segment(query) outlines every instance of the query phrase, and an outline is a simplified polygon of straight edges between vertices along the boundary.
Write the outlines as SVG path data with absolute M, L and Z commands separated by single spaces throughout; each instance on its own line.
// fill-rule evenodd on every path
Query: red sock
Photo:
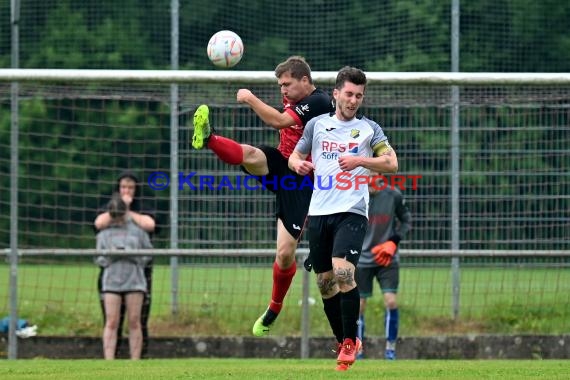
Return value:
M 240 165 L 243 161 L 243 153 L 241 145 L 231 139 L 220 136 L 215 135 L 211 135 L 208 141 L 207 147 L 213 151 L 223 162 L 233 165 Z
M 283 301 L 288 290 L 292 282 L 294 276 L 296 272 L 296 264 L 294 263 L 288 268 L 283 270 L 279 268 L 278 264 L 274 261 L 273 270 L 273 282 L 272 299 L 269 308 L 276 313 L 279 313 L 281 310 L 283 305 Z

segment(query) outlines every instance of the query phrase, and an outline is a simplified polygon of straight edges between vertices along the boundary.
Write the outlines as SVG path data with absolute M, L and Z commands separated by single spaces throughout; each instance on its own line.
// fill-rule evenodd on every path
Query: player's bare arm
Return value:
M 312 162 L 306 161 L 307 154 L 302 154 L 297 151 L 293 151 L 289 158 L 288 163 L 289 168 L 295 172 L 300 175 L 306 175 L 310 173 L 314 170 L 314 166 Z
M 237 102 L 248 104 L 253 111 L 267 124 L 276 129 L 282 129 L 290 127 L 296 124 L 294 118 L 286 112 L 279 112 L 278 110 L 262 101 L 248 89 L 240 89 L 237 93 L 236 98 Z
M 396 153 L 392 150 L 388 151 L 379 156 L 371 157 L 349 156 L 351 155 L 341 156 L 338 161 L 340 168 L 344 171 L 350 171 L 360 166 L 376 172 L 385 173 L 394 173 L 398 171 L 398 162 Z

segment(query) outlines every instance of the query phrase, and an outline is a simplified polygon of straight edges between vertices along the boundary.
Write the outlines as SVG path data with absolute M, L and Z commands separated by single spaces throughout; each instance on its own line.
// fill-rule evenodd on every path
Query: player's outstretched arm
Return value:
M 281 112 L 261 100 L 248 89 L 240 89 L 237 93 L 236 98 L 237 102 L 248 104 L 253 111 L 261 118 L 263 122 L 276 129 L 282 129 L 287 128 L 296 124 L 294 118 L 286 112 Z

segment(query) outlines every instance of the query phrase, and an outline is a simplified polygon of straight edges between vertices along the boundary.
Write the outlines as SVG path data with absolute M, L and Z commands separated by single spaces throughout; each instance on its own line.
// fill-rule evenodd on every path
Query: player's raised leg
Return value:
M 268 170 L 267 157 L 259 148 L 245 144 L 241 144 L 231 139 L 218 135 L 211 126 L 209 120 L 209 109 L 207 105 L 200 105 L 194 113 L 193 122 L 193 129 L 192 144 L 193 148 L 200 150 L 206 147 L 216 154 L 220 160 L 231 165 L 242 165 L 250 175 L 268 175 Z
M 273 284 L 271 300 L 267 309 L 256 321 L 253 326 L 252 331 L 253 335 L 258 336 L 265 336 L 269 332 L 272 325 L 276 319 L 282 308 L 284 299 L 291 284 L 296 271 L 295 253 L 297 246 L 297 241 L 287 230 L 279 218 L 277 228 L 278 232 L 277 239 L 277 250 L 276 259 L 273 266 Z
M 195 112 L 193 118 L 193 122 L 194 130 L 192 140 L 192 146 L 196 149 L 202 149 L 206 145 L 207 141 L 210 136 L 211 132 L 209 121 L 209 109 L 207 105 L 200 105 Z
M 242 165 L 244 157 L 242 146 L 233 140 L 217 135 L 213 131 L 210 125 L 209 118 L 209 109 L 207 105 L 200 105 L 194 113 L 193 122 L 193 128 L 192 145 L 194 148 L 199 150 L 207 147 L 211 150 L 223 161 L 232 165 Z

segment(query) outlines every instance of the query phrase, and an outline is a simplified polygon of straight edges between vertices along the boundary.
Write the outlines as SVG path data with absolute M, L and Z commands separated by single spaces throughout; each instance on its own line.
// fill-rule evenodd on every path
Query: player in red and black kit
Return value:
M 296 271 L 295 252 L 302 232 L 312 192 L 311 186 L 300 186 L 304 178 L 289 169 L 287 160 L 301 136 L 307 122 L 315 116 L 335 111 L 330 95 L 315 86 L 312 79 L 310 67 L 302 56 L 293 56 L 276 66 L 275 72 L 283 97 L 284 110 L 280 111 L 265 103 L 247 89 L 240 89 L 235 97 L 239 103 L 245 103 L 266 123 L 280 132 L 280 141 L 277 148 L 266 146 L 255 147 L 250 145 L 241 144 L 212 132 L 209 123 L 209 108 L 202 104 L 196 111 L 193 119 L 194 131 L 192 145 L 195 149 L 209 148 L 223 161 L 232 165 L 239 165 L 249 174 L 260 177 L 260 182 L 276 194 L 277 238 L 276 257 L 273 267 L 273 286 L 271 300 L 267 309 L 255 322 L 252 331 L 254 336 L 263 336 L 267 334 L 282 308 L 284 298 L 290 286 Z M 297 186 L 291 186 L 289 180 L 286 189 L 279 185 L 279 179 L 285 176 L 296 179 Z

